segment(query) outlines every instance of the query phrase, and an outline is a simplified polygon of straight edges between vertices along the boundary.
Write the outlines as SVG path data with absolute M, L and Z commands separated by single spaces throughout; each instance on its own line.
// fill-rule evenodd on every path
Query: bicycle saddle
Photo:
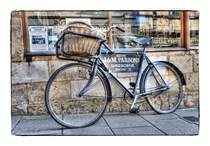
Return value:
M 152 39 L 154 38 L 152 37 L 147 37 L 147 38 L 133 39 L 131 41 L 142 45 L 147 43 L 148 42 Z

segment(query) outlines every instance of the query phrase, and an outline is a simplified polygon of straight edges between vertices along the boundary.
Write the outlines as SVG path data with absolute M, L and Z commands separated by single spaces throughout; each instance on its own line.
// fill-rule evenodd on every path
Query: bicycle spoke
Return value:
M 147 100 L 149 104 L 156 112 L 161 113 L 168 113 L 172 112 L 177 109 L 180 103 L 181 103 L 182 95 L 182 87 L 181 80 L 177 72 L 169 65 L 165 63 L 159 63 L 154 66 L 157 68 L 151 68 L 148 72 L 146 77 L 145 78 L 145 92 L 149 92 L 157 89 L 161 87 L 162 82 L 161 82 L 157 81 L 156 79 L 164 80 L 163 83 L 167 83 L 165 84 L 171 87 L 164 91 L 158 92 L 155 95 L 154 93 L 148 96 Z M 156 77 L 154 77 L 154 70 L 156 70 L 158 72 Z M 162 76 L 162 78 L 160 77 L 157 76 Z
M 83 127 L 96 123 L 103 114 L 105 112 L 108 101 L 107 99 L 108 95 L 108 90 L 107 83 L 104 77 L 101 73 L 97 71 L 93 83 L 83 95 L 79 96 L 76 95 L 87 85 L 89 78 L 89 71 L 92 68 L 88 65 L 77 63 L 73 64 L 68 64 L 64 66 L 59 69 L 53 74 L 48 82 L 46 90 L 46 97 L 47 107 L 51 116 L 61 125 L 70 128 Z

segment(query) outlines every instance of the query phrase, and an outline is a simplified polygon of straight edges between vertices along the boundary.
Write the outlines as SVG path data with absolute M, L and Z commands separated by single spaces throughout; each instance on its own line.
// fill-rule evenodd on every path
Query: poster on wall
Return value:
M 54 45 L 58 39 L 57 35 L 62 31 L 64 27 L 60 26 L 49 26 L 48 29 L 48 41 L 49 51 L 55 51 L 54 46 Z
M 30 47 L 30 51 L 33 52 L 48 51 L 48 40 L 47 27 L 45 26 L 29 26 L 29 35 Z

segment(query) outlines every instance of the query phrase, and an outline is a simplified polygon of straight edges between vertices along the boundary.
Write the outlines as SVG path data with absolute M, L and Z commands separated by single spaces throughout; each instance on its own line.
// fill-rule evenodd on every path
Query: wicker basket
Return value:
M 87 59 L 88 56 L 95 56 L 99 47 L 101 43 L 101 41 L 102 40 L 78 35 L 70 34 L 66 34 L 62 40 L 61 38 L 60 46 L 60 50 L 62 55 L 70 59 L 77 60 L 83 60 Z M 63 34 L 64 32 L 69 31 L 83 34 L 88 35 L 95 36 L 101 38 L 105 38 L 105 34 L 100 32 L 96 30 L 90 25 L 84 22 L 78 21 L 73 21 L 75 22 L 70 22 L 66 28 L 58 34 L 58 38 L 60 38 Z M 70 53 L 73 55 L 67 55 L 64 53 Z M 64 46 L 62 46 L 62 43 L 64 43 Z

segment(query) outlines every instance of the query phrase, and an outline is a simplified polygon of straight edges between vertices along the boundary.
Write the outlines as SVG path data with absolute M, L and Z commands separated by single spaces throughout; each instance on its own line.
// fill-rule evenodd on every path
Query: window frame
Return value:
M 191 49 L 199 49 L 199 47 L 197 46 L 190 47 L 190 36 L 189 19 L 189 11 L 180 11 L 181 30 L 181 47 L 177 47 L 159 48 L 148 48 L 147 51 L 149 52 L 172 51 L 187 51 Z M 30 52 L 29 49 L 29 45 L 28 30 L 27 15 L 27 11 L 22 11 L 22 23 L 23 37 L 24 51 L 24 55 L 25 57 L 30 56 L 51 56 L 55 55 L 55 52 L 44 51 L 38 52 Z M 108 12 L 108 25 L 109 27 L 112 23 L 112 17 L 110 12 Z M 111 43 L 112 43 L 112 36 L 111 33 L 109 38 Z

